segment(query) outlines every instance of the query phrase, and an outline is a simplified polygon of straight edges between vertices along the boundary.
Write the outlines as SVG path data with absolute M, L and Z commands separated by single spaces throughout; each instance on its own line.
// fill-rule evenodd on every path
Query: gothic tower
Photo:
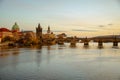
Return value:
M 36 36 L 40 44 L 41 42 L 42 44 L 42 28 L 40 24 L 38 24 L 38 27 L 36 29 Z

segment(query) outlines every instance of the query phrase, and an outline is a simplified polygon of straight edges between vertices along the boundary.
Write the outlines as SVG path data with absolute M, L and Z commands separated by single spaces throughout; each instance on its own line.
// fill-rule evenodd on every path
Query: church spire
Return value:
M 50 30 L 50 26 L 48 26 L 47 34 L 48 33 L 52 32 Z

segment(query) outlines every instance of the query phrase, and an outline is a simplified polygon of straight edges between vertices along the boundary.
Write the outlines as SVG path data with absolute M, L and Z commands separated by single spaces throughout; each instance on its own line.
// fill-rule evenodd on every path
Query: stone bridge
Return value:
M 88 37 L 82 38 L 77 38 L 76 36 L 76 42 L 80 43 L 78 42 L 83 43 L 84 43 L 84 45 L 88 46 L 90 44 L 88 43 L 92 41 L 93 42 L 97 42 L 98 44 L 98 46 L 102 47 L 103 45 L 103 43 L 112 42 L 113 44 L 113 46 L 118 46 L 118 44 L 120 41 L 120 37 L 115 36 L 112 36 L 108 37 L 99 37 L 87 38 Z M 65 39 L 67 40 L 65 41 L 71 42 L 73 38 L 74 40 L 75 38 L 70 37 Z

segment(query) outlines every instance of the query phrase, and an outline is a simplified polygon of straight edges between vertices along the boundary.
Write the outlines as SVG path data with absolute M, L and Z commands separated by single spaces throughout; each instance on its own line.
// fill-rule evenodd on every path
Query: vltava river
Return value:
M 78 47 L 74 48 L 69 47 L 69 44 L 65 43 L 67 44 L 63 45 L 43 46 L 41 49 L 33 47 L 31 48 L 12 48 L 6 49 L 0 48 L 0 80 L 120 80 L 120 50 L 118 47 L 117 49 L 113 48 L 112 47 L 112 43 L 104 43 L 104 48 L 102 49 L 97 48 L 97 44 L 95 43 L 90 43 L 90 44 L 88 48 L 84 48 L 82 43 L 77 44 L 77 46 Z

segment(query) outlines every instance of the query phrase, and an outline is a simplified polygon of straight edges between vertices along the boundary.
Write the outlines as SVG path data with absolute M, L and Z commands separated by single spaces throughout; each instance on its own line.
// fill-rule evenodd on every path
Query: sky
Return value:
M 50 26 L 52 31 L 56 33 L 60 33 L 65 32 L 66 34 L 74 36 L 74 35 L 79 36 L 92 36 L 107 35 L 120 34 L 120 0 L 0 0 L 0 27 L 4 27 L 10 29 L 11 29 L 15 22 L 18 24 L 21 30 L 31 30 L 35 31 L 35 26 L 36 28 L 39 22 L 43 28 L 43 30 L 47 30 L 47 27 Z

